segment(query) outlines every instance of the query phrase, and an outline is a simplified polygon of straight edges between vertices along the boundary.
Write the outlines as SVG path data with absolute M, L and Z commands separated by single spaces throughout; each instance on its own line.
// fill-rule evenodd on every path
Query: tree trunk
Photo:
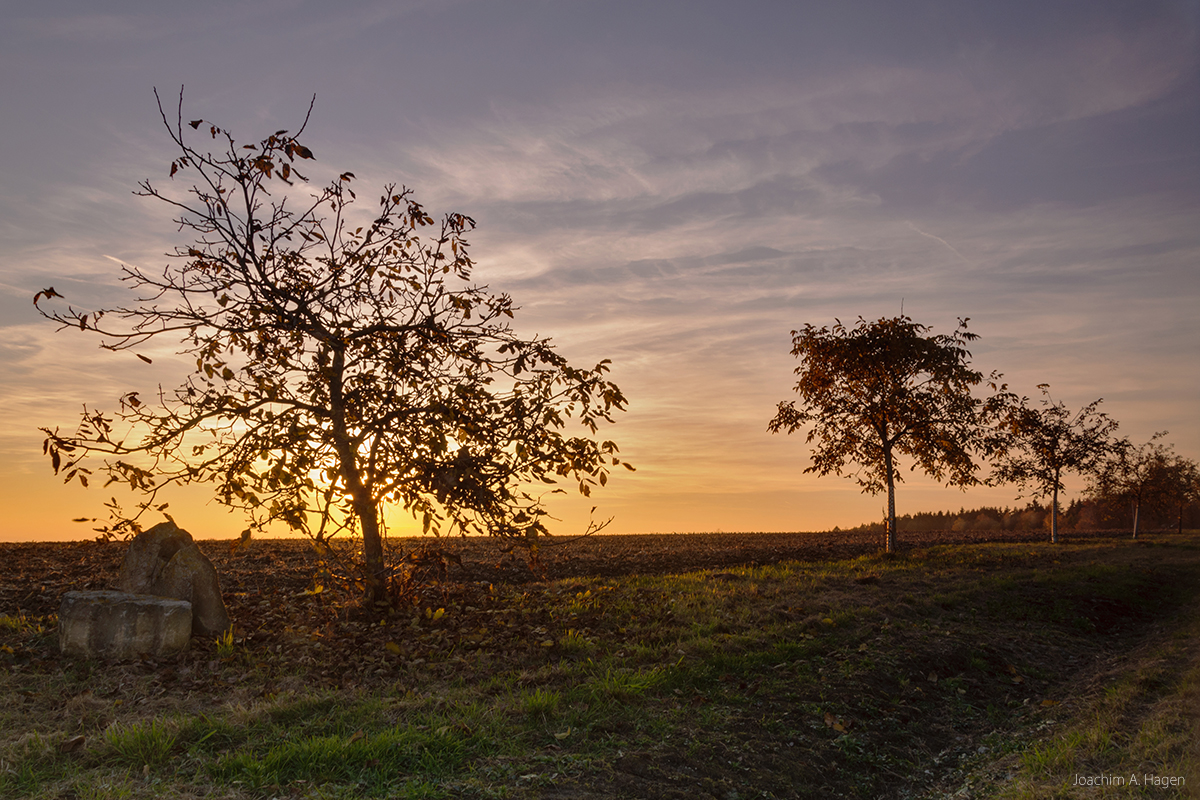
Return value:
M 887 520 L 885 538 L 885 552 L 890 554 L 896 551 L 896 521 L 894 491 L 894 482 L 892 470 L 892 457 L 890 447 L 884 447 L 884 453 L 885 467 L 887 478 L 888 504 Z
M 1051 543 L 1058 543 L 1058 490 L 1057 485 L 1053 488 L 1052 496 L 1051 515 Z
M 1139 500 L 1134 502 L 1133 525 L 1133 531 L 1132 538 L 1137 540 L 1139 531 L 1139 524 L 1140 504 Z
M 378 508 L 368 496 L 361 504 L 356 496 L 354 507 L 360 522 L 364 548 L 364 563 L 367 584 L 366 599 L 373 604 L 387 602 L 386 573 L 378 515 Z
M 339 458 L 342 477 L 351 496 L 354 513 L 359 520 L 364 549 L 364 558 L 366 601 L 373 605 L 386 602 L 386 576 L 377 504 L 372 492 L 365 486 L 359 473 L 357 459 L 346 421 L 345 404 L 343 389 L 344 352 L 336 348 L 333 353 L 330 381 L 330 409 L 334 446 Z
M 362 538 L 367 602 L 371 604 L 386 602 L 386 567 L 384 560 L 378 508 L 371 493 L 363 484 L 357 470 L 353 455 L 348 446 L 342 454 L 342 475 L 351 493 L 354 512 L 359 521 Z

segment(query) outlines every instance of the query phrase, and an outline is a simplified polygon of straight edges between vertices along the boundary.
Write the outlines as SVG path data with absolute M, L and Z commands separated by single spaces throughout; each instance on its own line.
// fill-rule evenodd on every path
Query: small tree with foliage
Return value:
M 520 338 L 507 323 L 516 309 L 509 297 L 472 283 L 467 237 L 475 221 L 455 212 L 436 222 L 406 189 L 386 185 L 373 212 L 356 213 L 351 172 L 343 173 L 323 189 L 297 191 L 307 180 L 298 167 L 314 155 L 295 135 L 280 130 L 254 144 L 240 145 L 228 131 L 202 120 L 184 123 L 181 111 L 173 122 L 158 108 L 178 154 L 168 168 L 172 180 L 189 179 L 187 189 L 173 193 L 145 180 L 136 194 L 170 205 L 192 242 L 176 249 L 159 273 L 124 265 L 121 278 L 140 294 L 133 305 L 108 310 L 46 309 L 44 301 L 62 296 L 51 287 L 33 298 L 45 317 L 95 335 L 109 351 L 133 351 L 151 339 L 175 339 L 195 372 L 175 391 L 126 392 L 115 415 L 86 408 L 74 433 L 45 428 L 45 449 L 56 472 L 86 484 L 98 455 L 107 483 L 123 484 L 146 495 L 131 515 L 112 504 L 114 520 L 100 531 L 110 536 L 137 532 L 139 514 L 161 506 L 155 498 L 168 485 L 211 483 L 220 502 L 247 512 L 253 530 L 277 520 L 323 541 L 342 530 L 363 539 L 363 579 L 369 596 L 379 602 L 385 590 L 383 507 L 391 503 L 414 515 L 431 532 L 473 532 L 531 542 L 547 531 L 542 497 L 526 487 L 569 479 L 586 495 L 619 463 L 616 444 L 589 438 L 627 402 L 618 387 L 606 379 L 607 360 L 589 369 L 572 367 L 544 338 Z M 189 141 L 196 135 L 217 144 L 215 153 Z M 564 431 L 571 416 L 581 423 L 583 436 Z
M 1195 460 L 1176 454 L 1174 454 L 1157 465 L 1158 474 L 1154 481 L 1164 505 L 1169 506 L 1177 513 L 1177 523 L 1178 533 L 1182 534 L 1185 509 L 1190 505 L 1200 501 L 1200 467 Z
M 1161 431 L 1154 434 L 1149 441 L 1141 445 L 1134 445 L 1127 437 L 1113 442 L 1111 450 L 1099 464 L 1090 489 L 1091 495 L 1114 502 L 1129 503 L 1132 507 L 1132 538 L 1138 538 L 1143 506 L 1162 505 L 1169 490 L 1167 468 L 1173 457 L 1173 447 L 1160 441 L 1167 432 Z
M 888 499 L 885 551 L 894 552 L 896 545 L 895 483 L 901 481 L 900 458 L 907 457 L 934 479 L 962 487 L 977 483 L 975 455 L 986 447 L 980 424 L 997 407 L 974 397 L 971 390 L 983 381 L 983 374 L 970 368 L 967 344 L 978 337 L 967 330 L 967 319 L 961 319 L 954 334 L 928 335 L 930 328 L 902 315 L 870 322 L 860 318 L 852 329 L 837 321 L 833 328 L 808 325 L 793 334 L 792 354 L 801 360 L 795 389 L 801 400 L 780 402 L 767 430 L 792 433 L 811 424 L 806 441 L 814 444 L 813 463 L 805 472 L 841 475 L 849 463 L 856 466 L 848 475 L 870 494 L 886 490 Z
M 1029 407 L 1028 398 L 1008 403 L 999 420 L 993 440 L 996 453 L 993 481 L 1016 483 L 1032 497 L 1050 497 L 1051 542 L 1058 543 L 1058 496 L 1064 490 L 1063 477 L 1069 473 L 1093 475 L 1113 448 L 1111 435 L 1119 424 L 1098 409 L 1102 399 L 1098 399 L 1073 414 L 1063 403 L 1052 401 L 1047 384 L 1040 384 L 1043 395 L 1040 408 Z

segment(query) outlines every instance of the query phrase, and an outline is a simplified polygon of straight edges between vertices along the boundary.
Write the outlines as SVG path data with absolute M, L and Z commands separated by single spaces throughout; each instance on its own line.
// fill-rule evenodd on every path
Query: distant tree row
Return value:
M 1015 531 L 1043 530 L 1049 523 L 1049 508 L 1032 501 L 1023 508 L 993 507 L 986 506 L 973 509 L 960 508 L 959 512 L 943 511 L 898 515 L 896 520 L 897 532 L 930 531 L 955 531 L 978 530 Z M 886 520 L 867 523 L 845 530 L 878 533 L 884 533 L 887 524 Z
M 1069 473 L 1091 478 L 1089 494 L 1102 505 L 1132 504 L 1134 537 L 1138 533 L 1141 509 L 1174 507 L 1181 527 L 1185 510 L 1200 497 L 1200 472 L 1195 461 L 1175 454 L 1159 432 L 1144 446 L 1114 436 L 1119 423 L 1100 410 L 1100 398 L 1073 412 L 1050 395 L 1048 383 L 1039 385 L 1043 397 L 1037 405 L 1009 390 L 997 371 L 987 377 L 988 397 L 976 397 L 973 390 L 985 382 L 983 373 L 971 368 L 968 343 L 978 338 L 961 318 L 954 334 L 929 335 L 930 328 L 903 315 L 869 322 L 860 317 L 854 326 L 817 327 L 811 324 L 792 332 L 799 400 L 780 402 L 767 430 L 791 433 L 807 428 L 813 463 L 805 472 L 847 475 L 871 494 L 887 491 L 886 552 L 896 548 L 895 484 L 903 481 L 902 459 L 939 481 L 956 486 L 1016 484 L 1022 497 L 1048 499 L 1050 540 L 1058 542 L 1060 496 Z M 986 517 L 1000 527 L 1003 519 Z
M 921 512 L 896 516 L 898 533 L 929 531 L 1048 531 L 1051 523 L 1050 507 L 1033 501 L 1023 508 L 993 507 L 986 506 L 970 509 L 962 508 L 958 511 Z M 1111 530 L 1127 530 L 1131 529 L 1132 509 L 1122 498 L 1101 498 L 1088 496 L 1072 500 L 1059 514 L 1059 530 L 1082 531 Z M 1193 500 L 1181 508 L 1177 506 L 1156 506 L 1142 509 L 1141 522 L 1143 529 L 1200 528 L 1200 501 Z M 835 530 L 881 534 L 885 532 L 887 523 L 883 520 L 861 524 L 852 528 Z

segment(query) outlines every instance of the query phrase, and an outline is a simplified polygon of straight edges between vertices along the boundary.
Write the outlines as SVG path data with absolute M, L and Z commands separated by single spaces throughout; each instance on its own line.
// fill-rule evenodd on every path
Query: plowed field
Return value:
M 454 584 L 523 583 L 537 580 L 685 572 L 702 569 L 719 569 L 793 561 L 817 561 L 850 557 L 879 551 L 881 544 L 877 535 L 851 532 L 827 533 L 739 533 L 600 535 L 572 540 L 550 538 L 542 545 L 538 567 L 532 569 L 521 548 L 506 552 L 502 543 L 487 539 L 443 539 L 413 538 L 391 540 L 394 553 L 414 553 L 432 543 L 446 555 L 447 578 Z M 85 541 L 62 543 L 0 543 L 0 614 L 40 616 L 56 612 L 63 593 L 70 590 L 114 588 L 126 544 Z M 309 540 L 295 539 L 254 540 L 247 547 L 231 549 L 231 542 L 210 540 L 198 542 L 216 566 L 232 614 L 241 601 L 270 589 L 279 592 L 298 592 L 311 585 L 316 558 Z M 998 541 L 1045 541 L 1044 532 L 967 532 L 925 531 L 900 533 L 900 549 L 945 544 Z M 1075 540 L 1097 534 L 1072 532 L 1068 537 Z

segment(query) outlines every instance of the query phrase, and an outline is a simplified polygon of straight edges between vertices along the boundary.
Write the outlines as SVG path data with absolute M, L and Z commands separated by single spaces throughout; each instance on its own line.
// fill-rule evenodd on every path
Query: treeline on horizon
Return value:
M 1003 507 L 983 506 L 977 508 L 898 515 L 896 520 L 898 532 L 936 531 L 1041 531 L 1050 529 L 1050 507 L 1034 501 L 1022 507 Z M 1092 498 L 1074 499 L 1065 509 L 1060 507 L 1059 530 L 1132 530 L 1134 508 L 1124 499 Z M 1142 530 L 1189 529 L 1200 528 L 1200 502 L 1193 502 L 1180 508 L 1142 507 L 1139 526 Z M 851 532 L 882 533 L 886 532 L 886 519 L 849 528 L 833 528 L 834 532 Z

